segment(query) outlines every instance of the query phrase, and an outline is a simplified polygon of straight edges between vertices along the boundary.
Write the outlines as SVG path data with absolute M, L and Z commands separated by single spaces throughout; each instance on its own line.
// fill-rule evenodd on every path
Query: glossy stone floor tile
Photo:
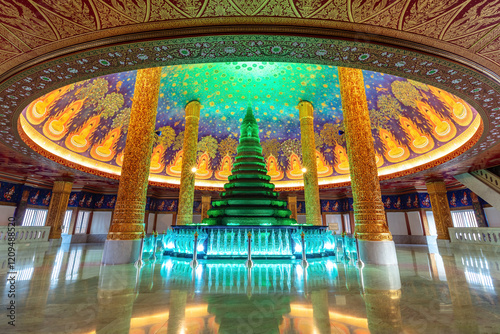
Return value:
M 0 333 L 127 333 L 142 334 L 165 333 L 246 333 L 350 333 L 354 334 L 375 333 L 500 333 L 500 307 L 497 292 L 500 288 L 500 256 L 492 253 L 459 249 L 440 249 L 440 253 L 429 253 L 425 246 L 397 246 L 398 267 L 373 266 L 359 266 L 352 261 L 345 263 L 332 258 L 309 261 L 309 266 L 305 271 L 298 261 L 256 261 L 253 269 L 247 270 L 243 260 L 227 261 L 202 261 L 194 271 L 190 268 L 188 260 L 158 257 L 156 262 L 146 261 L 146 265 L 138 270 L 133 265 L 101 266 L 102 245 L 88 245 L 18 250 L 16 258 L 16 281 L 15 285 L 16 327 L 7 325 L 7 307 L 10 301 L 7 264 L 1 259 L 0 278 L 5 283 L 2 292 L 1 307 L 4 313 Z

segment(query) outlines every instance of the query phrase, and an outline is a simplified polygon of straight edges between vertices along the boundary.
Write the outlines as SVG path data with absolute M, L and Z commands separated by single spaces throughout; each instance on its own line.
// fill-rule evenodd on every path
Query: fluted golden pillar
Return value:
M 148 68 L 137 71 L 133 101 L 124 154 L 124 159 L 121 174 L 117 198 L 112 221 L 104 249 L 102 263 L 107 264 L 118 264 L 136 262 L 140 249 L 140 238 L 144 228 L 144 216 L 152 146 L 153 142 L 161 75 L 161 68 Z
M 447 193 L 446 186 L 444 181 L 433 181 L 429 182 L 426 182 L 427 191 L 428 191 L 430 199 L 435 223 L 438 236 L 437 239 L 440 240 L 450 240 L 449 232 L 447 227 L 453 227 L 452 219 L 447 197 Z
M 357 69 L 339 67 L 339 76 L 347 150 L 349 160 L 351 183 L 354 202 L 355 231 L 360 241 L 360 256 L 363 261 L 376 264 L 397 264 L 397 259 L 395 253 L 395 247 L 388 226 L 382 201 L 376 163 L 374 144 L 371 128 L 362 71 Z
M 302 148 L 303 166 L 307 169 L 303 175 L 304 181 L 304 191 L 306 211 L 306 223 L 316 225 L 322 225 L 322 220 L 319 196 L 318 177 L 316 159 L 316 151 L 314 131 L 314 110 L 312 104 L 307 101 L 303 101 L 298 104 L 299 110 L 299 115 L 301 130 L 301 138 Z
M 183 149 L 183 158 L 181 170 L 181 179 L 179 195 L 179 200 L 177 221 L 177 225 L 182 225 L 191 224 L 193 220 L 194 187 L 195 181 L 195 174 L 191 169 L 196 166 L 196 158 L 198 138 L 198 132 L 201 104 L 197 101 L 191 101 L 185 108 L 186 115 L 184 136 Z
M 49 235 L 49 240 L 57 240 L 61 239 L 62 227 L 65 215 L 68 205 L 69 198 L 73 184 L 72 182 L 66 181 L 55 181 L 53 186 L 51 198 L 46 221 L 46 225 L 51 227 Z
M 202 202 L 201 217 L 201 221 L 203 221 L 203 219 L 208 218 L 208 211 L 211 207 L 211 196 L 202 196 Z
M 288 196 L 288 209 L 291 210 L 292 214 L 291 214 L 290 218 L 297 220 L 297 197 L 295 196 Z

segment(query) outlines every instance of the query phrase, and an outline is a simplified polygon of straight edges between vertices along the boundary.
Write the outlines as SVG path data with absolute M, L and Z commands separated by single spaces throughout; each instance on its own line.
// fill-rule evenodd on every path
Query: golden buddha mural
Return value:
M 452 118 L 458 125 L 465 126 L 469 125 L 472 121 L 473 117 L 473 113 L 470 107 L 460 99 L 449 93 L 445 91 L 438 88 L 432 86 L 428 86 L 432 93 L 439 98 L 451 113 Z
M 271 176 L 271 181 L 275 181 L 283 179 L 284 175 L 284 173 L 278 165 L 278 163 L 276 157 L 272 154 L 270 154 L 266 160 L 267 175 Z
M 108 133 L 104 140 L 101 143 L 93 145 L 91 149 L 91 156 L 95 159 L 102 161 L 111 161 L 115 154 L 116 154 L 115 147 L 114 147 L 120 136 L 121 131 L 121 127 L 117 127 Z
M 302 167 L 301 164 L 300 159 L 297 154 L 293 153 L 292 153 L 289 158 L 289 166 L 286 172 L 287 177 L 290 179 L 302 179 L 303 177 Z
M 166 173 L 171 176 L 175 176 L 180 177 L 182 169 L 183 154 L 183 150 L 179 150 L 175 155 L 171 162 L 166 168 Z
M 410 143 L 409 145 L 412 151 L 419 154 L 429 152 L 434 146 L 434 141 L 431 136 L 423 134 L 415 125 L 411 120 L 405 117 L 401 117 L 399 119 L 403 129 L 410 138 Z
M 121 166 L 123 165 L 124 157 L 124 153 L 123 151 L 119 153 L 116 158 L 115 161 L 117 165 Z
M 222 160 L 220 165 L 220 169 L 215 172 L 215 175 L 216 179 L 221 180 L 228 180 L 228 178 L 232 173 L 232 159 L 229 155 L 225 155 L 225 156 Z
M 320 151 L 316 150 L 316 161 L 318 177 L 323 177 L 330 176 L 333 172 L 333 168 L 326 162 L 324 157 Z
M 56 141 L 60 140 L 67 134 L 68 130 L 68 124 L 82 108 L 84 100 L 77 100 L 68 105 L 61 114 L 55 117 L 50 117 L 44 125 L 43 128 L 43 134 L 50 139 Z
M 210 168 L 210 162 L 211 160 L 209 155 L 208 152 L 204 152 L 200 157 L 198 160 L 196 174 L 196 178 L 203 179 L 208 179 L 212 176 L 213 172 Z
M 454 124 L 449 120 L 443 120 L 437 113 L 430 105 L 426 103 L 421 101 L 416 102 L 419 112 L 431 122 L 433 126 L 433 131 L 434 135 L 439 141 L 446 142 L 452 139 L 456 134 L 456 128 Z
M 51 92 L 40 98 L 34 101 L 27 107 L 26 116 L 27 120 L 33 125 L 37 125 L 43 122 L 47 116 L 49 116 L 50 111 L 61 96 L 65 94 L 69 90 L 69 86 L 65 86 Z
M 163 168 L 164 168 L 163 157 L 165 150 L 164 146 L 162 144 L 158 144 L 153 150 L 153 152 L 151 158 L 150 169 L 150 173 L 158 173 L 162 172 Z
M 335 159 L 336 163 L 334 164 L 334 168 L 337 173 L 342 174 L 348 174 L 349 172 L 349 165 L 347 153 L 345 149 L 341 146 L 337 144 L 336 144 L 334 149 Z
M 385 129 L 379 129 L 379 135 L 385 147 L 385 151 L 384 155 L 387 160 L 394 163 L 402 161 L 408 159 L 410 155 L 409 149 L 404 145 L 397 142 L 393 134 Z
M 99 124 L 100 118 L 100 114 L 91 118 L 85 122 L 82 128 L 78 131 L 73 132 L 69 134 L 66 138 L 65 143 L 66 147 L 75 152 L 84 152 L 91 146 L 90 137 L 96 129 Z

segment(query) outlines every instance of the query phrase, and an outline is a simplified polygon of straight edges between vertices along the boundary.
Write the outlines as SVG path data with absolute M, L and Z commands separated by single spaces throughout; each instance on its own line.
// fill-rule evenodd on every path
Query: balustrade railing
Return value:
M 13 227 L 5 226 L 0 226 L 0 245 L 6 245 L 9 241 L 9 228 L 11 233 L 14 233 L 14 239 L 15 244 L 21 244 L 41 242 L 48 241 L 50 227 L 40 226 L 17 226 Z
M 449 228 L 450 239 L 452 243 L 460 243 L 480 245 L 491 245 L 500 246 L 500 228 L 476 227 L 469 227 L 465 228 Z

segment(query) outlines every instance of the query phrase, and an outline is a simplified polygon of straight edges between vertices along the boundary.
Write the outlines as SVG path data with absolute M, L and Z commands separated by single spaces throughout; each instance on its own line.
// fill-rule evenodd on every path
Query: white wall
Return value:
M 329 229 L 329 230 L 334 231 L 338 234 L 340 234 L 343 232 L 342 227 L 342 218 L 341 214 L 326 214 L 325 217 L 326 223 Z M 332 224 L 337 224 L 337 229 L 331 229 L 330 226 Z
M 92 222 L 90 234 L 106 234 L 108 233 L 111 221 L 112 213 L 111 211 L 94 211 L 93 214 L 92 218 Z
M 394 235 L 408 235 L 405 216 L 404 212 L 387 212 L 387 219 L 389 227 L 390 232 Z
M 484 210 L 488 224 L 489 227 L 500 227 L 500 212 L 496 209 L 493 207 L 486 207 L 488 208 L 484 208 Z
M 9 222 L 8 219 L 10 217 L 14 217 L 14 213 L 16 209 L 16 206 L 10 206 L 0 205 L 0 226 L 7 226 Z M 22 222 L 16 222 L 16 225 L 21 225 Z
M 172 225 L 173 214 L 158 214 L 157 217 L 157 229 L 156 229 L 158 233 L 161 233 L 171 227 Z
M 345 216 L 344 217 L 344 222 L 346 229 L 345 233 L 351 234 L 354 232 L 350 230 L 352 229 L 351 228 L 350 215 L 347 213 L 345 213 L 341 215 Z
M 305 224 L 306 222 L 306 215 L 304 214 L 301 214 L 297 215 L 297 222 L 300 224 Z
M 148 233 L 148 234 L 153 232 L 155 216 L 155 213 L 148 213 L 148 225 L 146 233 Z
M 437 235 L 437 232 L 434 218 L 433 213 L 432 211 L 426 211 L 426 215 L 429 228 L 429 231 L 430 235 L 434 236 Z
M 411 235 L 424 235 L 422 225 L 420 214 L 418 211 L 413 211 L 411 212 L 407 212 L 410 227 L 411 231 Z

